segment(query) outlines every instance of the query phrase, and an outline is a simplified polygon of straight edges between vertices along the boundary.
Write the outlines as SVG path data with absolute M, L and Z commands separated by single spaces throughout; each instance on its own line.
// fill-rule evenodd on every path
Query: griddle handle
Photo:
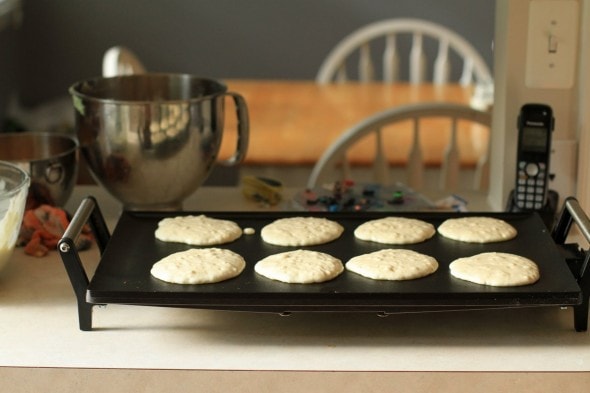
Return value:
M 565 200 L 563 208 L 553 228 L 552 236 L 556 244 L 564 245 L 572 225 L 575 222 L 587 241 L 590 242 L 590 220 L 575 198 L 570 197 Z M 577 331 L 587 331 L 588 325 L 588 315 L 590 303 L 590 276 L 588 267 L 590 264 L 590 251 L 586 251 L 584 260 L 577 273 L 576 279 L 582 290 L 583 295 L 581 304 L 574 306 L 574 326 Z
M 564 244 L 571 228 L 572 223 L 575 221 L 587 241 L 590 242 L 590 220 L 581 207 L 578 201 L 573 197 L 568 197 L 565 201 L 562 209 L 552 231 L 552 237 L 557 244 Z
M 89 284 L 89 280 L 81 261 L 77 250 L 76 243 L 86 223 L 89 222 L 94 232 L 101 254 L 104 250 L 110 238 L 110 234 L 96 201 L 93 197 L 86 197 L 81 203 L 64 233 L 58 244 L 58 250 L 60 254 L 77 299 L 80 330 L 92 330 L 92 310 L 93 304 L 86 302 L 86 292 Z
M 581 207 L 578 201 L 573 197 L 569 197 L 565 201 L 564 205 L 552 232 L 552 236 L 556 244 L 564 244 L 569 233 L 572 225 L 575 222 L 588 243 L 590 240 L 590 220 Z M 582 264 L 577 277 L 581 280 L 585 275 L 588 268 L 590 257 L 590 253 L 588 251 L 584 261 Z

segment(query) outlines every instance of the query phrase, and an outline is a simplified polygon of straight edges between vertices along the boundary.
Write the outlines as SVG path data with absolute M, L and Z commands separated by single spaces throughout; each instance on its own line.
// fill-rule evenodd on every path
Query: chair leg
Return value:
M 389 167 L 389 163 L 385 153 L 383 143 L 381 130 L 376 130 L 375 134 L 376 140 L 375 151 L 374 171 L 375 181 L 382 185 L 389 185 L 390 181 Z
M 483 155 L 478 161 L 475 168 L 473 188 L 475 191 L 486 190 L 489 185 L 489 159 L 488 155 Z
M 412 145 L 408 156 L 407 169 L 407 183 L 411 188 L 419 190 L 423 188 L 424 166 L 423 161 L 422 150 L 420 142 L 420 137 L 419 120 L 415 117 L 413 120 L 413 136 Z
M 440 188 L 446 190 L 453 191 L 457 189 L 460 164 L 459 157 L 459 151 L 457 141 L 457 118 L 452 120 L 451 136 L 444 155 L 441 170 L 441 181 Z

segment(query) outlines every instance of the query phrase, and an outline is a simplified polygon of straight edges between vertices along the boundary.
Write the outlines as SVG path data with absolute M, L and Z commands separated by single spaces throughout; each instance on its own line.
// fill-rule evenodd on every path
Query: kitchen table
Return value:
M 314 165 L 326 148 L 344 131 L 358 122 L 382 110 L 407 104 L 425 102 L 448 102 L 469 104 L 474 88 L 453 84 L 446 85 L 395 83 L 396 84 L 350 82 L 345 84 L 320 85 L 312 81 L 256 80 L 226 80 L 228 89 L 243 95 L 248 105 L 250 116 L 250 143 L 245 162 L 254 165 L 301 164 Z M 485 127 L 468 124 L 459 124 L 458 142 L 463 162 L 473 164 L 486 151 L 488 132 Z M 430 132 L 421 138 L 424 161 L 428 164 L 439 164 L 448 141 L 450 125 L 441 120 L 435 121 L 429 120 Z M 391 162 L 399 164 L 405 162 L 412 138 L 411 124 L 409 123 L 384 134 L 384 146 L 396 146 L 390 153 Z M 232 137 L 235 133 L 235 116 L 228 109 L 225 129 L 227 133 L 221 151 L 221 156 L 228 156 L 236 149 Z M 351 162 L 371 163 L 375 146 L 371 143 L 362 144 L 348 155 Z
M 393 315 L 383 318 L 370 314 L 294 314 L 288 317 L 270 314 L 114 305 L 94 309 L 94 331 L 79 331 L 75 298 L 60 258 L 55 251 L 45 258 L 28 257 L 18 248 L 7 268 L 0 276 L 0 392 L 161 392 L 298 392 L 307 391 L 338 392 L 380 391 L 387 392 L 483 392 L 488 391 L 585 392 L 590 384 L 590 334 L 574 332 L 571 309 L 550 308 Z M 185 210 L 256 210 L 267 211 L 268 207 L 244 199 L 237 189 L 203 187 L 186 201 Z M 85 195 L 95 195 L 110 228 L 117 222 L 120 205 L 97 186 L 77 186 L 66 208 L 73 211 Z M 98 262 L 98 252 L 95 247 L 80 254 L 84 264 L 91 273 Z

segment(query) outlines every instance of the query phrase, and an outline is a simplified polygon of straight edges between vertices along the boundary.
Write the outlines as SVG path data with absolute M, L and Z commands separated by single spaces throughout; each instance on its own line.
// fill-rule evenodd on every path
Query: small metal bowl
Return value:
M 44 132 L 22 132 L 20 133 L 0 133 L 0 160 L 11 162 L 27 172 L 31 179 L 28 208 L 32 208 L 31 203 L 35 205 L 44 203 L 56 206 L 63 206 L 70 197 L 78 175 L 78 143 L 75 137 L 67 135 Z

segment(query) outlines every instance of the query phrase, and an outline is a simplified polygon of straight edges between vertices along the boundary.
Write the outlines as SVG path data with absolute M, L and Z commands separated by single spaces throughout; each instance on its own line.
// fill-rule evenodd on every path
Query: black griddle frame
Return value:
M 87 223 L 92 227 L 101 256 L 112 237 L 95 198 L 89 196 L 82 201 L 71 222 L 58 244 L 59 251 L 77 300 L 80 331 L 92 331 L 92 310 L 94 306 L 103 306 L 107 304 L 89 300 L 89 280 L 76 247 L 76 241 Z M 577 332 L 587 331 L 588 325 L 590 290 L 590 250 L 583 250 L 578 244 L 565 244 L 573 223 L 577 225 L 587 241 L 590 242 L 590 221 L 575 198 L 567 198 L 551 233 L 552 238 L 564 256 L 570 270 L 581 290 L 581 302 L 563 304 L 574 308 L 574 327 Z M 412 312 L 431 312 L 538 306 L 556 305 L 554 304 L 501 304 L 447 305 L 443 304 L 437 305 L 405 304 L 399 307 L 388 306 L 385 312 L 379 304 L 340 307 L 328 303 L 323 309 L 321 305 L 310 308 L 303 306 L 290 308 L 291 311 L 349 311 L 358 312 L 375 311 L 379 314 L 390 314 Z M 241 304 L 224 306 L 201 304 L 178 304 L 172 306 L 208 309 L 273 312 L 282 313 L 275 307 L 266 307 L 253 304 Z M 151 304 L 143 302 L 136 305 L 159 306 L 171 306 L 167 304 Z

